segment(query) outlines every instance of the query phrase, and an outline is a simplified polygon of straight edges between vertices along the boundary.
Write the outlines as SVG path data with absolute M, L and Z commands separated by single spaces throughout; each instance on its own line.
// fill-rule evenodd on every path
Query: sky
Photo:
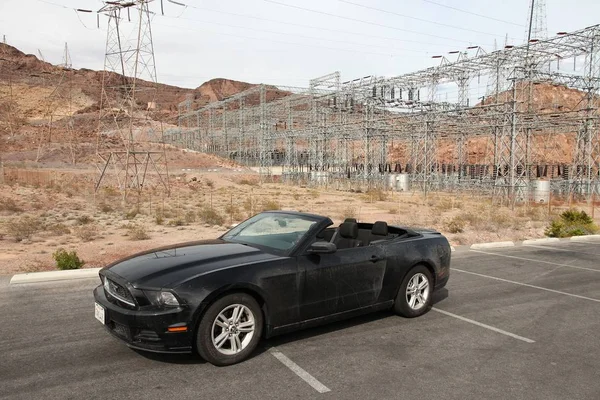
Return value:
M 451 51 L 463 51 L 469 46 L 480 46 L 487 51 L 503 46 L 508 35 L 508 44 L 521 44 L 525 38 L 530 0 L 192 0 L 175 0 L 186 7 L 163 0 L 165 16 L 161 15 L 160 0 L 154 0 L 149 7 L 155 13 L 152 19 L 152 31 L 158 82 L 193 88 L 212 78 L 226 78 L 249 82 L 301 87 L 307 87 L 310 79 L 340 70 L 343 81 L 370 75 L 395 76 L 436 65 L 440 62 L 431 56 L 443 55 L 452 61 Z M 65 42 L 68 42 L 73 68 L 103 69 L 108 18 L 101 15 L 98 30 L 96 13 L 77 13 L 74 8 L 99 10 L 103 3 L 99 0 L 0 0 L 0 41 L 5 34 L 7 43 L 31 54 L 42 53 L 46 61 L 56 64 L 62 63 Z M 600 0 L 545 0 L 549 36 L 561 31 L 572 31 L 600 23 Z

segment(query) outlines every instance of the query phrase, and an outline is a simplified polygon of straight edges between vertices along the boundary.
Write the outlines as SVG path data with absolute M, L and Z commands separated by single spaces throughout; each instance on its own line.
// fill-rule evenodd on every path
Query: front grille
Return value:
M 105 278 L 104 285 L 105 292 L 111 297 L 134 308 L 135 302 L 132 295 L 126 288 L 112 280 L 108 278 Z

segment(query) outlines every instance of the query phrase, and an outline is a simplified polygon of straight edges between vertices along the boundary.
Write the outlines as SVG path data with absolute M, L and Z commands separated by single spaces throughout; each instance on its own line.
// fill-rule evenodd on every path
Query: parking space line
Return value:
M 595 272 L 600 272 L 600 270 L 590 268 L 582 267 L 575 266 L 567 264 L 557 263 L 546 261 L 527 258 L 502 254 L 495 253 L 482 251 L 478 250 L 470 250 L 470 251 L 479 253 L 501 257 L 509 258 L 540 263 L 548 264 L 557 266 L 583 270 Z
M 526 244 L 528 245 L 523 245 L 523 247 L 530 247 L 542 249 L 546 250 L 550 250 L 566 252 L 570 252 L 579 254 L 583 254 L 596 256 L 600 256 L 600 253 L 593 253 L 581 251 L 567 249 L 558 247 L 554 247 L 538 245 L 532 245 Z
M 271 348 L 270 353 L 282 363 L 312 387 L 320 393 L 330 392 L 331 390 L 320 382 L 315 378 L 295 363 L 282 353 L 275 348 Z
M 535 341 L 531 339 L 517 335 L 489 325 L 481 323 L 477 321 L 455 314 L 433 307 L 432 310 L 433 310 L 442 314 L 456 318 L 461 320 L 493 331 L 528 343 L 535 343 Z
M 515 281 L 509 280 L 488 275 L 481 274 L 473 272 L 463 270 L 455 268 L 451 268 L 451 270 L 464 273 L 482 277 L 496 280 L 509 283 L 533 288 L 546 291 L 578 298 L 591 301 L 600 303 L 600 299 L 597 299 L 565 292 L 533 285 Z

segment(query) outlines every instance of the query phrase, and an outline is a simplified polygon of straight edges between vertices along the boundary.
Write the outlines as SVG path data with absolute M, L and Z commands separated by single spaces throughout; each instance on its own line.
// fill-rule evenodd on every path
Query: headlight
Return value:
M 144 290 L 145 295 L 146 295 L 152 304 L 162 306 L 166 306 L 175 307 L 181 305 L 177 299 L 174 294 L 168 291 L 156 291 Z

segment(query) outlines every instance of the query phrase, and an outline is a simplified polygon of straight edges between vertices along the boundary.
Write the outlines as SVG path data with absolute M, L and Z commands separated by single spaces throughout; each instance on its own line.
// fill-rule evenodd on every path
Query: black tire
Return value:
M 408 272 L 400 286 L 398 293 L 395 300 L 394 309 L 395 312 L 400 315 L 407 318 L 413 318 L 424 314 L 430 310 L 432 306 L 433 290 L 433 280 L 432 275 L 428 268 L 422 265 L 417 265 Z M 423 277 L 427 279 L 428 291 L 424 302 L 417 308 L 410 305 L 408 297 L 412 298 L 414 296 L 407 294 L 407 288 L 412 279 L 418 275 L 416 279 L 420 279 L 423 283 Z
M 242 361 L 249 357 L 257 346 L 262 335 L 263 325 L 263 317 L 261 309 L 256 300 L 251 296 L 245 293 L 233 293 L 220 298 L 210 305 L 199 322 L 197 331 L 196 342 L 196 347 L 199 354 L 203 359 L 217 366 L 222 366 L 234 364 Z M 254 331 L 245 346 L 241 351 L 235 351 L 231 336 L 235 337 L 236 333 L 230 334 L 225 331 L 221 326 L 217 325 L 217 318 L 223 312 L 227 315 L 235 309 L 234 305 L 241 305 L 251 312 L 254 322 Z M 223 334 L 228 335 L 230 338 L 225 338 L 220 351 L 213 342 L 213 332 L 217 339 Z M 248 333 L 240 332 L 237 334 L 240 339 L 240 343 L 244 344 L 244 339 Z M 244 314 L 243 319 L 240 325 L 249 321 L 248 314 Z M 228 352 L 232 354 L 225 354 L 221 351 Z

